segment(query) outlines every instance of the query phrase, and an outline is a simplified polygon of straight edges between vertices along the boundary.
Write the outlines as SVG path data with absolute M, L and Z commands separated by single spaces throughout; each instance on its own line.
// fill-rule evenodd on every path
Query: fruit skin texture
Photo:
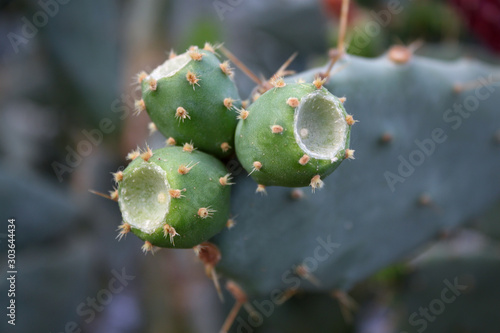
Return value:
M 312 84 L 300 83 L 290 83 L 283 87 L 271 89 L 257 99 L 248 109 L 249 113 L 248 118 L 240 121 L 236 129 L 235 140 L 237 155 L 241 163 L 246 170 L 258 184 L 269 186 L 273 185 L 291 187 L 309 186 L 314 176 L 319 175 L 323 178 L 333 172 L 345 158 L 345 150 L 349 147 L 350 126 L 347 126 L 345 141 L 332 162 L 331 158 L 322 159 L 311 156 L 307 163 L 299 163 L 306 152 L 299 147 L 294 132 L 294 119 L 297 109 L 291 106 L 286 102 L 291 98 L 296 98 L 300 100 L 311 93 L 321 97 L 332 99 L 343 115 L 344 120 L 347 115 L 341 101 L 323 88 L 318 89 Z M 255 170 L 253 164 L 256 160 L 263 165 L 259 170 Z M 278 133 L 274 133 L 273 128 L 277 124 L 284 129 Z M 312 104 L 317 108 L 320 104 Z M 320 117 L 314 121 L 321 121 Z
M 131 231 L 141 239 L 159 247 L 176 248 L 190 248 L 212 237 L 224 228 L 229 217 L 230 195 L 230 186 L 222 186 L 219 181 L 219 177 L 224 177 L 227 173 L 223 164 L 214 157 L 199 151 L 186 152 L 180 147 L 166 147 L 154 151 L 148 162 L 139 157 L 132 161 L 123 172 L 123 180 L 118 183 L 119 203 L 125 223 L 131 224 Z M 146 210 L 153 209 L 152 202 L 159 198 L 154 186 L 163 180 L 152 177 L 152 181 L 145 181 L 137 176 L 142 171 L 146 172 L 146 177 L 151 178 L 147 173 L 147 167 L 158 167 L 165 172 L 170 189 L 177 189 L 181 190 L 179 199 L 171 196 L 169 209 L 160 226 L 151 233 L 144 232 L 132 224 L 126 212 L 133 208 Z M 169 235 L 165 235 L 164 228 L 165 223 L 173 227 L 178 235 L 173 237 L 173 245 Z M 199 208 L 208 208 L 211 212 L 210 216 L 202 219 L 198 214 Z M 178 170 L 180 165 L 192 167 L 186 174 L 181 174 Z M 139 202 L 144 202 L 142 206 L 133 206 Z M 169 191 L 164 194 L 169 197 Z
M 194 51 L 202 55 L 201 60 L 193 60 L 187 52 L 165 62 L 142 81 L 142 92 L 147 112 L 158 129 L 164 136 L 174 138 L 179 146 L 192 141 L 199 150 L 215 155 L 220 158 L 229 156 L 232 152 L 234 133 L 237 122 L 235 108 L 240 106 L 240 97 L 232 78 L 221 69 L 221 63 L 214 53 L 199 48 Z M 187 63 L 173 75 L 157 74 L 161 66 L 171 66 L 172 62 Z M 183 117 L 175 117 L 179 106 L 187 111 L 188 116 Z M 228 108 L 223 104 L 226 97 L 234 100 L 233 107 Z M 187 80 L 188 72 L 194 74 L 198 81 L 194 83 Z M 150 84 L 152 78 L 156 79 L 156 89 L 152 90 Z M 222 143 L 228 143 L 231 148 L 226 150 L 221 148 Z

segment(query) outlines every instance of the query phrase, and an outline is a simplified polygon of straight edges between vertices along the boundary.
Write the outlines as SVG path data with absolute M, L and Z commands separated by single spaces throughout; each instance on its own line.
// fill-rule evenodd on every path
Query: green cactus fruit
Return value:
M 257 192 L 265 192 L 265 186 L 274 185 L 292 187 L 312 186 L 313 191 L 323 185 L 322 179 L 334 171 L 345 158 L 353 158 L 353 150 L 348 149 L 351 125 L 356 121 L 344 110 L 343 100 L 336 97 L 322 87 L 323 81 L 317 79 L 313 84 L 301 83 L 284 83 L 281 78 L 272 82 L 275 87 L 260 96 L 247 110 L 241 110 L 239 118 L 241 119 L 236 129 L 235 144 L 238 157 L 242 165 L 258 184 Z
M 239 95 L 233 79 L 233 72 L 228 61 L 220 62 L 214 49 L 208 43 L 203 50 L 193 46 L 185 53 L 178 55 L 172 54 L 169 59 L 149 74 L 143 73 L 139 75 L 138 79 L 141 84 L 143 99 L 136 102 L 136 112 L 146 110 L 159 131 L 169 139 L 171 143 L 182 145 L 186 143 L 193 143 L 202 151 L 221 157 L 225 157 L 231 154 L 234 140 L 234 133 L 237 122 L 235 108 L 240 106 Z
M 114 174 L 115 180 L 118 184 L 117 195 L 123 219 L 118 236 L 120 239 L 130 231 L 146 242 L 143 247 L 144 252 L 152 250 L 154 246 L 172 248 L 190 248 L 208 239 L 223 229 L 229 217 L 230 195 L 230 177 L 222 163 L 213 156 L 194 150 L 192 146 L 187 145 L 183 147 L 166 147 L 152 151 L 148 148 L 145 152 L 133 151 L 128 157 L 133 160 L 125 170 Z

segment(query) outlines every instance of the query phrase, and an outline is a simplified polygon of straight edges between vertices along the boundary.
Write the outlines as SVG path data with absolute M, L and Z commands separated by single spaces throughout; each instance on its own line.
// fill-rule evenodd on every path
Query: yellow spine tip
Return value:
M 143 80 L 147 78 L 146 77 L 149 75 L 144 71 L 139 72 L 136 76 L 136 81 L 138 85 L 142 84 Z
M 153 153 L 149 146 L 147 146 L 146 150 L 140 155 L 143 160 L 147 162 L 153 155 Z
M 175 246 L 174 239 L 175 236 L 180 236 L 173 227 L 168 224 L 165 224 L 164 228 L 163 226 L 164 233 L 164 237 L 168 237 L 170 238 L 170 242 Z
M 184 122 L 185 119 L 191 119 L 190 115 L 189 114 L 186 110 L 186 109 L 180 106 L 176 109 L 175 118 L 178 120 Z
M 192 153 L 195 149 L 192 143 L 192 142 L 188 143 L 185 143 L 183 146 L 183 151 L 190 153 Z
M 213 45 L 211 43 L 207 42 L 204 45 L 203 49 L 210 52 L 215 53 L 215 49 Z
M 181 164 L 178 169 L 178 173 L 182 175 L 185 175 L 189 173 L 191 169 L 199 163 L 200 162 L 193 164 L 192 166 L 190 162 L 188 165 Z
M 357 121 L 358 123 L 358 121 L 354 119 L 352 115 L 347 115 L 345 119 L 348 125 L 351 126 L 355 124 Z
M 174 146 L 176 144 L 176 140 L 172 137 L 169 137 L 166 141 L 166 145 L 169 146 Z
M 118 240 L 119 241 L 128 234 L 131 230 L 131 225 L 125 222 L 124 222 L 118 227 L 117 231 L 119 231 L 117 237 L 116 237 Z
M 170 189 L 169 191 L 169 195 L 173 198 L 180 198 L 185 197 L 185 196 L 181 194 L 183 193 L 181 192 L 186 191 L 186 189 L 181 190 L 179 189 Z
M 147 252 L 152 252 L 150 253 L 154 254 L 153 247 L 152 243 L 148 241 L 145 241 L 145 242 L 141 248 L 144 253 L 147 254 Z
M 266 186 L 261 184 L 258 184 L 256 191 L 256 193 L 259 193 L 263 195 L 267 195 Z
M 311 180 L 310 185 L 312 189 L 313 194 L 314 193 L 316 189 L 320 189 L 324 186 L 324 182 L 321 180 L 320 175 L 315 175 Z
M 149 90 L 152 91 L 156 91 L 157 89 L 157 80 L 156 80 L 152 78 L 151 78 L 148 83 L 149 85 Z
M 220 147 L 221 147 L 222 152 L 224 152 L 224 153 L 228 151 L 232 148 L 227 142 L 223 142 Z
M 195 89 L 195 85 L 200 86 L 200 84 L 198 83 L 201 79 L 194 73 L 190 71 L 188 71 L 187 75 L 186 73 L 186 78 L 190 85 L 192 85 L 193 89 L 194 91 Z
M 114 182 L 115 181 L 117 183 L 123 180 L 123 172 L 121 171 L 117 171 L 119 172 L 113 173 Z
M 278 76 L 274 76 L 271 80 L 270 82 L 272 86 L 274 86 L 276 88 L 281 88 L 286 86 L 286 84 L 283 78 L 283 77 Z
M 321 89 L 326 82 L 326 80 L 328 79 L 324 78 L 323 79 L 318 76 L 318 78 L 317 76 L 313 82 L 313 84 L 317 89 Z
M 225 61 L 219 65 L 220 68 L 223 73 L 228 76 L 231 77 L 234 75 L 234 71 L 233 70 L 230 66 L 230 62 L 227 60 Z
M 232 179 L 231 174 L 230 175 L 229 173 L 224 176 L 219 178 L 219 182 L 222 186 L 233 185 L 235 184 L 229 181 L 233 180 Z
M 234 227 L 236 223 L 234 219 L 231 218 L 227 220 L 226 225 L 227 228 L 230 229 Z
M 260 171 L 260 170 L 262 167 L 262 163 L 258 161 L 254 161 L 253 164 L 253 168 L 258 171 Z
M 197 61 L 201 61 L 204 55 L 197 50 L 189 50 L 188 53 L 192 60 Z
M 140 152 L 139 149 L 134 149 L 136 150 L 133 150 L 127 154 L 126 159 L 129 160 L 135 160 L 136 158 L 140 156 Z
M 119 190 L 115 189 L 114 190 L 109 192 L 110 194 L 110 199 L 116 202 L 118 201 L 118 191 Z
M 211 209 L 209 208 L 211 207 L 201 207 L 203 208 L 199 208 L 198 213 L 197 213 L 199 217 L 203 219 L 210 218 L 211 218 L 216 211 Z
M 158 130 L 156 125 L 154 124 L 156 123 L 151 122 L 148 124 L 149 134 L 151 135 L 153 134 Z
M 224 106 L 228 109 L 231 109 L 233 106 L 234 99 L 233 99 L 229 97 L 227 98 L 225 98 L 223 102 Z
M 243 120 L 247 119 L 249 115 L 249 111 L 244 109 L 237 109 L 237 113 L 238 113 L 237 119 Z
M 345 159 L 355 159 L 354 154 L 355 150 L 347 149 L 346 148 L 345 155 Z
M 140 115 L 143 111 L 146 111 L 146 107 L 145 103 L 143 99 L 139 100 L 136 100 L 135 102 L 135 106 L 134 113 L 132 113 L 136 116 Z

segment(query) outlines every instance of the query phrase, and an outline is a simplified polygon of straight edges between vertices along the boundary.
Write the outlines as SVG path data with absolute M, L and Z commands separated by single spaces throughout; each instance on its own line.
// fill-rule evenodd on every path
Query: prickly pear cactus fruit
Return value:
M 230 193 L 230 178 L 221 162 L 209 155 L 195 150 L 178 147 L 167 147 L 152 151 L 148 148 L 144 153 L 134 152 L 129 155 L 133 160 L 126 169 L 115 174 L 115 179 L 118 184 L 117 194 L 123 220 L 118 237 L 121 238 L 130 231 L 146 242 L 142 248 L 145 252 L 154 250 L 152 246 L 172 248 L 190 248 L 206 240 L 224 228 L 229 217 Z
M 207 44 L 203 50 L 193 46 L 185 53 L 178 55 L 171 55 L 169 59 L 149 74 L 143 73 L 137 78 L 141 82 L 143 99 L 136 103 L 137 112 L 146 110 L 160 132 L 178 145 L 192 143 L 205 152 L 221 157 L 228 156 L 232 152 L 234 133 L 237 122 L 235 108 L 240 105 L 238 91 L 232 79 L 233 73 L 228 61 L 220 62 L 213 48 Z
M 235 142 L 237 154 L 242 165 L 258 184 L 260 189 L 268 185 L 294 187 L 311 186 L 313 190 L 322 187 L 324 178 L 336 169 L 343 160 L 353 157 L 353 151 L 348 149 L 351 125 L 356 121 L 344 110 L 342 101 L 323 88 L 321 80 L 316 80 L 314 84 L 281 82 L 258 98 L 247 110 L 240 111 L 240 121 L 236 129 Z

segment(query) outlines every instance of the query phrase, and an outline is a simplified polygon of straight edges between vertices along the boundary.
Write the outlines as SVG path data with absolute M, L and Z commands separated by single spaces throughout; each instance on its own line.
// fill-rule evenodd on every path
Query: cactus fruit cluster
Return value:
M 150 73 L 140 72 L 137 79 L 142 89 L 142 99 L 136 101 L 136 114 L 146 111 L 153 122 L 149 129 L 158 129 L 166 138 L 166 147 L 152 150 L 147 146 L 145 150 L 135 150 L 126 155 L 131 162 L 124 170 L 114 173 L 116 188 L 109 198 L 118 202 L 124 222 L 118 227 L 118 240 L 131 232 L 144 241 L 142 251 L 154 253 L 157 248 L 193 248 L 199 259 L 204 263 L 207 275 L 212 278 L 221 300 L 222 296 L 215 267 L 222 258 L 217 246 L 207 241 L 225 228 L 234 226 L 234 220 L 230 218 L 230 190 L 233 179 L 220 160 L 236 153 L 243 166 L 258 183 L 257 192 L 266 193 L 265 187 L 269 185 L 288 186 L 310 186 L 313 192 L 324 185 L 323 179 L 334 171 L 343 160 L 353 157 L 354 151 L 349 149 L 350 129 L 356 120 L 343 109 L 345 98 L 339 99 L 322 86 L 329 77 L 317 77 L 310 82 L 287 83 L 279 74 L 261 85 L 252 105 L 247 110 L 248 101 L 242 102 L 233 79 L 233 72 L 228 60 L 221 62 L 215 48 L 207 43 L 203 49 L 193 46 L 179 56 L 172 52 L 168 60 Z M 228 285 L 237 301 L 235 310 L 247 303 L 245 292 L 235 283 L 229 281 Z M 235 317 L 229 316 L 221 331 L 228 331 Z
M 306 82 L 287 84 L 282 77 L 276 77 L 265 84 L 270 87 L 246 110 L 247 103 L 241 101 L 233 79 L 233 71 L 228 60 L 220 62 L 216 47 L 206 43 L 203 49 L 193 46 L 180 56 L 171 52 L 169 59 L 150 73 L 140 72 L 137 77 L 142 89 L 142 99 L 136 101 L 136 114 L 146 110 L 152 120 L 153 127 L 166 136 L 166 147 L 152 150 L 148 147 L 142 151 L 138 149 L 129 153 L 127 157 L 131 162 L 125 169 L 114 174 L 117 189 L 109 197 L 118 202 L 123 218 L 117 238 L 121 239 L 130 231 L 144 241 L 143 252 L 153 252 L 157 248 L 195 248 L 235 222 L 230 217 L 230 192 L 232 177 L 220 160 L 234 155 L 234 146 L 242 164 L 258 183 L 258 192 L 265 192 L 266 185 L 295 186 L 309 186 L 314 190 L 323 186 L 323 179 L 335 169 L 345 158 L 353 158 L 353 150 L 349 149 L 350 126 L 356 122 L 343 108 L 343 100 L 336 97 L 323 87 L 326 79 L 316 78 Z

